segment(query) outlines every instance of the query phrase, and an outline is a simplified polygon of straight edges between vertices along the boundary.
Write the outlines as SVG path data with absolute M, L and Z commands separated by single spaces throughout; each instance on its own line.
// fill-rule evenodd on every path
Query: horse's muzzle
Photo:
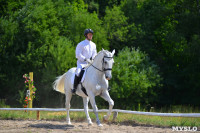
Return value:
M 113 77 L 112 76 L 110 77 L 106 76 L 106 79 L 109 80 Z

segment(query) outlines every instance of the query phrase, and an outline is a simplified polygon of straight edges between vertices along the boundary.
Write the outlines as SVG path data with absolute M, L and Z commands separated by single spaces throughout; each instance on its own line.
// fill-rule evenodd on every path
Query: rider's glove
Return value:
M 92 63 L 93 61 L 92 56 L 90 59 Z
M 85 61 L 89 64 L 93 63 L 92 62 L 90 59 L 85 59 Z

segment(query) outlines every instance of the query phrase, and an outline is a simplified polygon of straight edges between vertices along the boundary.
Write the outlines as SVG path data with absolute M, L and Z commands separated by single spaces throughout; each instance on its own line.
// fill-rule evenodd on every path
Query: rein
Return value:
M 106 72 L 104 71 L 112 70 L 112 68 L 103 68 L 103 70 L 101 70 L 93 65 L 94 64 L 91 64 L 93 67 L 101 72 Z M 103 61 L 104 63 L 104 58 L 114 58 L 112 57 L 104 56 Z
M 105 72 L 101 70 L 96 67 L 92 64 L 91 64 L 93 67 L 101 72 Z

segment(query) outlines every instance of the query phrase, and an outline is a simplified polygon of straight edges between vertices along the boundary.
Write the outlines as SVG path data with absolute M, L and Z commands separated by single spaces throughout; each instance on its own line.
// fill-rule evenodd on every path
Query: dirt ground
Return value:
M 47 133 L 51 132 L 53 133 L 57 132 L 62 133 L 75 133 L 79 132 L 96 133 L 144 133 L 168 133 L 173 132 L 171 128 L 167 128 L 151 126 L 143 125 L 139 125 L 135 123 L 131 124 L 127 122 L 128 123 L 115 124 L 117 123 L 103 123 L 103 127 L 98 127 L 95 122 L 93 125 L 88 125 L 87 122 L 73 122 L 72 125 L 67 125 L 65 121 L 56 121 L 38 120 L 0 120 L 0 133 L 12 133 L 12 132 L 16 133 L 20 133 L 27 132 L 25 133 L 38 132 L 42 132 Z

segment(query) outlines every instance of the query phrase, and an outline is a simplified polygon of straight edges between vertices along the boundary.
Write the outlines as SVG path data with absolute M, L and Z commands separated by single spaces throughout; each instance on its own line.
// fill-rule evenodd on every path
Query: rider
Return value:
M 95 43 L 91 41 L 93 36 L 93 30 L 91 29 L 86 29 L 84 32 L 84 37 L 85 35 L 86 39 L 82 41 L 77 45 L 76 50 L 76 58 L 78 59 L 77 62 L 77 68 L 75 73 L 74 84 L 73 88 L 72 93 L 75 93 L 80 80 L 79 78 L 81 70 L 86 64 L 91 64 L 92 62 L 92 61 L 97 54 L 96 45 Z

